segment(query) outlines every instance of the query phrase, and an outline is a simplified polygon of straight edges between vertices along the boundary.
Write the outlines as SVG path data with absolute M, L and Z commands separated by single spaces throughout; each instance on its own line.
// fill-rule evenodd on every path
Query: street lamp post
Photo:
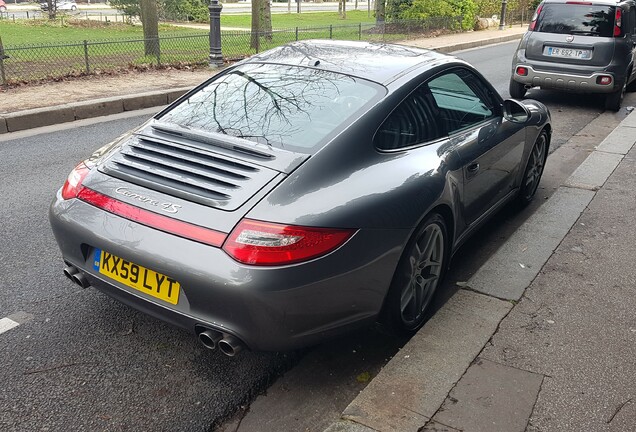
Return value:
M 223 67 L 223 59 L 221 47 L 220 18 L 222 7 L 218 0 L 210 0 L 210 3 L 208 7 L 210 18 L 210 25 L 209 42 L 210 46 L 209 63 L 210 67 Z
M 502 0 L 501 11 L 500 21 L 499 30 L 504 30 L 505 26 L 507 0 Z

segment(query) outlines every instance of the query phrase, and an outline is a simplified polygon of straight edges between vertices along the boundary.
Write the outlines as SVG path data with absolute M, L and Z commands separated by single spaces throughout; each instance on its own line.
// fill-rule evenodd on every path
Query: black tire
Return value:
M 515 99 L 522 99 L 525 95 L 527 91 L 527 90 L 524 84 L 515 81 L 511 78 L 510 80 L 509 89 L 510 96 Z
M 78 9 L 77 8 L 76 6 L 72 6 L 71 9 L 72 12 L 74 12 Z
M 450 254 L 450 250 L 446 224 L 442 216 L 436 213 L 432 213 L 424 221 L 408 243 L 404 251 L 392 280 L 385 306 L 384 322 L 391 331 L 398 334 L 411 334 L 418 330 L 429 318 L 431 302 L 444 276 Z
M 607 95 L 605 101 L 605 109 L 616 112 L 619 111 L 627 88 L 627 83 L 625 82 L 620 90 L 613 93 Z
M 0 6 L 0 12 L 3 13 L 7 11 L 5 10 L 7 10 L 5 6 Z
M 519 207 L 525 207 L 531 202 L 536 194 L 544 169 L 548 151 L 548 134 L 546 130 L 542 130 L 534 144 L 531 150 L 520 186 L 517 198 L 517 203 Z

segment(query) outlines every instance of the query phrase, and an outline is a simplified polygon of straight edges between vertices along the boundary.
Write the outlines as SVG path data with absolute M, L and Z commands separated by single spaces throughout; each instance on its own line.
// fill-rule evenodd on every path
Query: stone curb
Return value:
M 445 397 L 440 397 L 440 390 L 448 395 L 488 341 L 496 332 L 499 324 L 506 316 L 505 301 L 488 296 L 490 290 L 481 288 L 501 284 L 501 273 L 491 271 L 495 265 L 503 265 L 505 270 L 517 265 L 517 260 L 509 258 L 510 251 L 518 247 L 518 237 L 524 233 L 517 232 L 505 242 L 475 274 L 468 283 L 468 289 L 473 291 L 461 290 L 452 297 L 414 337 L 392 358 L 369 384 L 349 405 L 343 412 L 340 420 L 330 425 L 324 432 L 398 432 L 433 430 L 456 431 L 448 426 L 428 427 L 435 424 L 436 414 L 444 402 Z M 533 224 L 537 226 L 564 215 L 558 212 L 571 211 L 567 221 L 568 227 L 559 229 L 559 243 L 564 239 L 592 199 L 636 143 L 636 115 L 629 115 L 621 122 L 571 175 L 550 200 L 536 214 Z M 519 299 L 552 255 L 553 251 L 536 259 L 532 277 L 522 278 L 524 283 L 510 299 Z M 484 298 L 494 301 L 488 308 L 500 309 L 490 317 L 496 319 L 497 323 L 483 323 L 484 314 L 471 315 L 470 310 L 486 310 L 482 303 Z M 551 200 L 558 201 L 558 195 L 574 192 L 582 196 L 573 205 L 559 206 L 548 206 Z M 472 326 L 478 329 L 462 333 L 455 330 Z M 459 295 L 463 307 L 459 308 L 453 298 Z M 463 347 L 467 349 L 447 352 L 450 347 Z M 482 345 L 477 351 L 474 346 L 475 342 Z M 469 292 L 478 297 L 469 297 Z
M 432 49 L 439 52 L 446 53 L 468 49 L 475 48 L 483 46 L 506 42 L 520 39 L 524 34 L 513 34 L 489 39 L 485 39 L 461 43 L 454 44 Z
M 26 110 L 8 114 L 0 115 L 0 134 L 2 134 L 79 120 L 103 116 L 169 104 L 191 89 L 191 87 L 162 90 L 131 95 L 105 98 L 50 107 Z M 516 40 L 521 38 L 523 34 L 514 34 L 505 36 L 447 45 L 442 47 L 428 48 L 440 52 L 445 53 Z
M 166 105 L 172 102 L 191 89 L 191 87 L 154 91 L 125 96 L 119 96 L 66 104 L 57 106 L 20 111 L 0 116 L 0 134 L 25 130 L 40 127 L 54 125 L 67 122 L 115 114 L 147 108 Z

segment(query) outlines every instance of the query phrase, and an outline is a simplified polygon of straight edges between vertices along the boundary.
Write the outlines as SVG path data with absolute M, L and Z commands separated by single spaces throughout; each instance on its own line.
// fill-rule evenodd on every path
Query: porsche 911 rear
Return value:
M 393 332 L 411 335 L 424 325 L 453 252 L 498 209 L 512 200 L 526 206 L 536 193 L 549 148 L 551 129 L 548 108 L 535 101 L 504 101 L 475 69 L 458 59 L 428 50 L 381 43 L 333 41 L 299 41 L 265 52 L 228 68 L 160 113 L 136 131 L 103 148 L 75 168 L 53 202 L 50 213 L 51 224 L 66 264 L 65 274 L 82 287 L 93 286 L 131 306 L 195 332 L 203 344 L 232 356 L 244 346 L 258 350 L 284 350 L 308 345 L 379 319 Z
M 294 173 L 344 125 L 381 96 L 381 87 L 362 80 L 314 69 L 248 64 L 228 72 L 199 89 L 134 132 L 105 147 L 75 168 L 51 205 L 50 221 L 64 258 L 67 276 L 80 286 L 93 286 L 121 301 L 154 316 L 196 332 L 203 344 L 232 356 L 245 345 L 256 350 L 281 350 L 306 345 L 372 320 L 380 310 L 406 230 L 401 237 L 390 231 L 374 230 L 373 235 L 355 226 L 304 226 L 291 221 L 252 219 L 249 212 Z M 281 85 L 281 73 L 289 78 Z

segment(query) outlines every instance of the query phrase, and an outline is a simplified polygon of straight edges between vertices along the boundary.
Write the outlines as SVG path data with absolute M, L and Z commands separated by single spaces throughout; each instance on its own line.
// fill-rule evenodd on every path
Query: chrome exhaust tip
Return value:
M 67 266 L 69 267 L 65 267 L 63 270 L 64 275 L 70 280 L 75 283 L 73 276 L 79 272 L 79 271 L 76 267 L 72 266 Z
M 85 289 L 91 286 L 88 280 L 85 275 L 79 272 L 76 273 L 72 275 L 72 280 L 79 286 L 84 289 Z
M 203 331 L 198 334 L 198 338 L 201 343 L 207 348 L 212 350 L 216 349 L 219 342 L 223 337 L 222 333 L 212 330 L 208 329 Z
M 224 338 L 219 341 L 217 345 L 220 351 L 224 354 L 228 356 L 232 357 L 239 353 L 243 349 L 243 345 L 241 341 L 237 338 L 227 334 Z

